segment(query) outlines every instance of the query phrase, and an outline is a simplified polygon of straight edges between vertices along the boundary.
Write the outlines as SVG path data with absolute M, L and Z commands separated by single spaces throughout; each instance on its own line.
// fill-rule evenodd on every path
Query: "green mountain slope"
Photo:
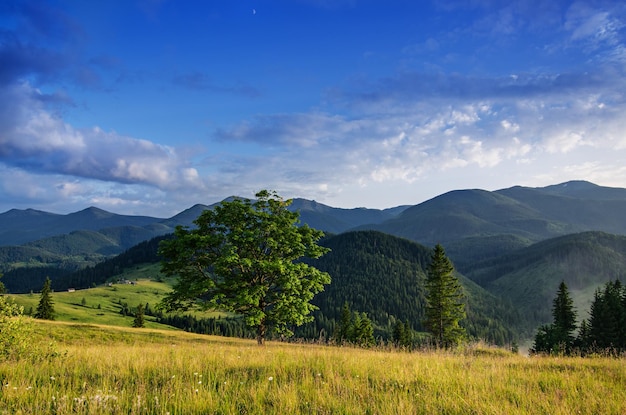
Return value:
M 588 183 L 581 183 L 566 183 L 561 185 L 535 189 L 531 188 L 517 187 L 498 191 L 497 193 L 511 198 L 541 213 L 544 218 L 553 223 L 570 224 L 560 234 L 586 231 L 591 230 L 603 231 L 618 234 L 626 234 L 626 198 L 621 199 L 619 189 L 604 188 Z M 563 190 L 572 188 L 578 190 Z
M 430 260 L 430 249 L 405 239 L 374 231 L 350 232 L 327 238 L 322 244 L 333 250 L 311 264 L 332 275 L 332 282 L 325 290 L 314 298 L 313 303 L 320 307 L 320 313 L 327 319 L 338 319 L 342 305 L 347 301 L 352 309 L 367 313 L 378 328 L 390 334 L 393 325 L 397 320 L 408 321 L 414 329 L 421 330 L 424 317 L 425 297 L 425 269 Z M 509 309 L 499 300 L 471 281 L 460 275 L 460 280 L 466 291 L 468 319 L 465 323 L 470 335 L 501 344 L 509 342 L 515 338 L 515 328 L 519 319 L 514 310 Z
M 567 182 L 559 185 L 537 188 L 514 187 L 493 192 L 481 190 L 462 190 L 449 192 L 407 209 L 395 217 L 379 224 L 362 226 L 356 229 L 372 229 L 402 237 L 427 245 L 441 243 L 449 247 L 448 254 L 458 264 L 461 271 L 468 265 L 477 260 L 493 258 L 539 241 L 564 235 L 586 231 L 601 231 L 626 235 L 626 189 L 606 188 L 586 182 Z
M 468 268 L 464 274 L 495 295 L 511 303 L 528 321 L 528 326 L 533 327 L 551 321 L 551 305 L 559 283 L 564 280 L 572 293 L 581 318 L 585 318 L 595 289 L 608 281 L 618 279 L 626 282 L 626 237 L 599 232 L 584 232 L 543 241 L 495 259 L 478 263 Z
M 364 208 L 344 209 L 331 207 L 317 202 L 304 199 L 294 199 L 290 209 L 291 210 L 300 212 L 300 219 L 302 223 L 306 223 L 311 227 L 330 233 L 340 233 L 365 224 L 377 224 L 395 217 L 404 210 L 408 206 L 401 206 L 394 208 L 381 210 Z
M 567 282 L 583 319 L 596 288 L 608 281 L 618 278 L 626 282 L 626 237 L 597 232 L 587 232 L 543 241 L 498 258 L 480 262 L 468 268 L 467 272 L 459 277 L 466 291 L 468 318 L 464 323 L 473 336 L 502 344 L 512 340 L 531 337 L 538 325 L 550 321 L 552 300 L 561 279 Z M 388 335 L 396 320 L 409 321 L 414 330 L 421 330 L 425 297 L 424 284 L 425 275 L 424 270 L 430 259 L 430 249 L 411 241 L 374 231 L 347 232 L 325 238 L 321 243 L 333 250 L 311 264 L 330 273 L 334 281 L 312 301 L 320 307 L 315 324 L 302 329 L 309 338 L 319 335 L 321 329 L 331 335 L 343 303 L 347 301 L 352 309 L 367 313 L 374 322 L 379 335 Z M 72 287 L 90 287 L 133 270 L 134 277 L 159 279 L 156 250 L 161 237 L 140 243 L 122 254 L 91 267 L 66 276 L 51 275 L 54 289 L 63 290 Z M 144 273 L 136 270 L 137 265 L 151 263 Z M 43 282 L 39 280 L 33 290 L 37 291 Z

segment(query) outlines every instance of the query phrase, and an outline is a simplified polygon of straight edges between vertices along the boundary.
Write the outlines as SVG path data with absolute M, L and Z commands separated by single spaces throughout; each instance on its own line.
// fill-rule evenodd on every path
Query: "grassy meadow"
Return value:
M 0 414 L 394 414 L 626 414 L 626 365 L 623 360 L 606 358 L 530 358 L 487 347 L 472 347 L 456 352 L 407 352 L 271 342 L 260 348 L 254 341 L 197 335 L 173 330 L 138 329 L 71 322 L 33 321 L 33 343 L 52 343 L 61 356 L 33 363 L 25 360 L 0 363 Z
M 110 286 L 106 285 L 71 292 L 61 291 L 51 293 L 55 315 L 55 320 L 71 322 L 123 326 L 131 326 L 134 318 L 132 314 L 125 316 L 120 313 L 121 307 L 120 302 L 125 303 L 134 311 L 139 304 L 144 305 L 148 304 L 154 309 L 168 291 L 172 290 L 172 281 L 159 281 L 151 279 L 151 275 L 158 275 L 158 263 L 148 266 L 138 266 L 124 273 L 120 278 L 134 283 L 133 284 L 119 283 L 117 282 Z M 31 310 L 35 311 L 40 299 L 40 293 L 10 295 L 14 302 L 23 307 L 25 314 Z M 154 317 L 145 316 L 146 328 L 154 328 L 167 329 L 171 326 L 159 324 Z M 213 317 L 227 314 L 216 312 L 193 312 L 193 314 L 203 317 Z

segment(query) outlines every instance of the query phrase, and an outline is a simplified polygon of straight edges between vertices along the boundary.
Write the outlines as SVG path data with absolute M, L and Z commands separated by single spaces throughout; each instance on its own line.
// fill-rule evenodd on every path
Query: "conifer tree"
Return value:
M 354 335 L 354 342 L 359 345 L 365 347 L 373 346 L 375 342 L 374 333 L 372 322 L 368 317 L 366 313 L 361 313 L 360 316 L 358 312 L 355 315 L 354 321 L 355 321 L 353 329 Z
M 144 308 L 142 304 L 139 304 L 137 307 L 133 324 L 134 329 L 135 328 L 141 328 L 145 327 Z
M 571 351 L 574 341 L 573 333 L 576 329 L 576 312 L 573 306 L 573 301 L 570 295 L 567 286 L 563 280 L 558 287 L 557 295 L 553 301 L 553 306 L 552 310 L 553 318 L 553 323 L 556 339 L 555 339 L 559 347 L 569 354 Z
M 620 282 L 617 280 L 606 284 L 603 291 L 599 290 L 595 293 L 593 301 L 591 305 L 589 323 L 589 343 L 592 348 L 598 349 L 603 351 L 610 350 L 615 350 L 626 348 L 622 338 L 624 329 L 620 325 L 623 320 L 624 310 L 623 290 Z
M 54 313 L 53 302 L 51 298 L 51 280 L 47 277 L 42 288 L 40 300 L 37 307 L 36 312 L 34 317 L 39 319 L 54 320 Z
M 351 311 L 348 303 L 344 302 L 341 312 L 340 319 L 339 323 L 336 329 L 334 334 L 334 338 L 337 344 L 342 344 L 343 342 L 350 341 L 350 332 L 352 324 L 352 311 Z
M 573 333 L 576 328 L 576 313 L 573 307 L 573 301 L 570 295 L 566 284 L 563 280 L 558 287 L 557 294 L 553 301 L 552 313 L 554 321 L 550 324 L 541 326 L 536 334 L 533 349 L 534 353 L 559 353 L 570 354 L 575 344 L 575 341 Z M 576 344 L 581 345 L 584 341 L 579 334 Z
M 463 289 L 454 273 L 454 267 L 446 255 L 443 247 L 438 243 L 433 252 L 427 271 L 427 279 L 426 284 L 427 298 L 425 326 L 432 335 L 437 347 L 449 347 L 459 343 L 466 337 L 465 329 L 458 324 L 465 316 L 465 309 Z
M 411 347 L 411 329 L 408 321 L 404 323 L 399 319 L 395 324 L 393 330 L 392 336 L 394 343 L 397 347 Z

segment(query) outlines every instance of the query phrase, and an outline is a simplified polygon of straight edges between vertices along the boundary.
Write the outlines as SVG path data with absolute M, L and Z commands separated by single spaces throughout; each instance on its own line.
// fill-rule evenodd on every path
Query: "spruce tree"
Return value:
M 34 317 L 39 319 L 54 320 L 54 313 L 53 302 L 51 298 L 51 287 L 50 289 L 51 282 L 48 276 L 47 277 L 42 288 L 40 300 Z
M 600 351 L 609 351 L 613 352 L 626 347 L 620 342 L 621 334 L 623 328 L 619 326 L 623 317 L 623 292 L 621 283 L 617 280 L 606 284 L 603 291 L 597 290 L 594 296 L 594 299 L 591 305 L 589 323 L 589 336 L 591 347 Z
M 133 324 L 134 329 L 135 328 L 141 328 L 145 327 L 144 309 L 143 305 L 139 304 L 137 307 Z
M 360 346 L 365 347 L 371 346 L 375 344 L 374 331 L 373 327 L 372 322 L 368 317 L 366 313 L 355 313 L 354 336 L 354 342 Z
M 433 252 L 427 271 L 427 279 L 426 284 L 427 298 L 425 326 L 432 335 L 437 347 L 449 347 L 461 342 L 466 336 L 465 329 L 458 324 L 465 316 L 465 305 L 463 301 L 464 297 L 462 286 L 454 274 L 454 267 L 446 255 L 443 247 L 438 243 Z
M 553 305 L 552 310 L 553 320 L 552 324 L 540 326 L 536 335 L 533 348 L 533 352 L 538 353 L 561 353 L 570 354 L 574 345 L 575 339 L 573 333 L 576 328 L 576 313 L 573 307 L 573 301 L 570 296 L 568 288 L 563 280 L 558 287 L 557 294 L 553 301 Z M 583 342 L 580 338 L 578 343 Z
M 411 346 L 411 329 L 408 321 L 404 323 L 399 319 L 395 324 L 393 330 L 392 336 L 394 343 L 397 347 L 401 347 L 406 348 Z
M 573 301 L 570 295 L 567 286 L 563 280 L 558 287 L 557 295 L 553 301 L 553 306 L 552 310 L 553 318 L 553 324 L 557 341 L 559 348 L 569 354 L 572 348 L 574 340 L 573 332 L 576 330 L 576 312 L 573 306 Z
M 350 331 L 352 323 L 352 311 L 351 311 L 348 303 L 344 301 L 341 311 L 340 320 L 334 334 L 334 338 L 337 344 L 341 344 L 345 342 L 350 341 Z

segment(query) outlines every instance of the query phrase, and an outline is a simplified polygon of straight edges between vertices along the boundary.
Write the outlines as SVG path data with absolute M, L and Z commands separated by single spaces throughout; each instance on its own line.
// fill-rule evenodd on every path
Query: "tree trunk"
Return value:
M 257 343 L 259 346 L 263 346 L 265 341 L 266 330 L 265 319 L 262 319 L 257 328 Z

